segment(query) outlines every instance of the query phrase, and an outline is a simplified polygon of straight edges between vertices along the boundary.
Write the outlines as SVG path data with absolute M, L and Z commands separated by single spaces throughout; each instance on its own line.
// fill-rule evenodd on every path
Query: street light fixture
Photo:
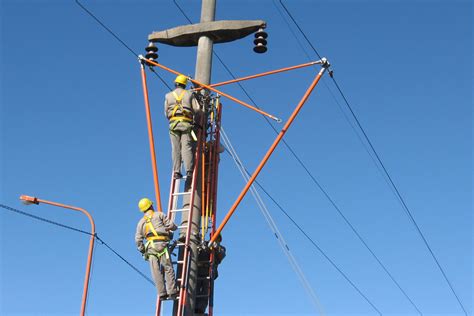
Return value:
M 95 230 L 95 224 L 93 219 L 91 215 L 84 209 L 55 202 L 39 199 L 37 197 L 33 197 L 25 195 L 21 195 L 20 200 L 26 205 L 36 204 L 37 205 L 41 203 L 48 204 L 54 206 L 73 210 L 78 211 L 86 215 L 90 221 L 91 227 L 91 234 L 89 246 L 87 263 L 86 268 L 86 272 L 84 282 L 83 293 L 81 307 L 81 311 L 80 315 L 83 316 L 85 315 L 85 311 L 87 298 L 90 275 L 91 267 L 93 252 L 94 243 L 96 235 Z

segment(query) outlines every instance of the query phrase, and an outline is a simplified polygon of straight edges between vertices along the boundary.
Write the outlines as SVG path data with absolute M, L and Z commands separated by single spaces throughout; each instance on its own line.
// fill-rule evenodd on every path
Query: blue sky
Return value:
M 83 207 L 93 214 L 99 236 L 148 275 L 148 268 L 133 244 L 134 228 L 140 217 L 136 204 L 142 196 L 154 196 L 139 67 L 134 57 L 71 1 L 1 1 L 1 182 L 0 199 L 2 203 L 82 229 L 89 229 L 85 216 L 45 205 L 26 208 L 17 200 L 20 193 Z M 319 52 L 331 61 L 339 82 L 468 312 L 472 314 L 472 36 L 473 14 L 471 1 L 406 1 L 311 1 L 296 0 L 285 2 Z M 329 78 L 320 84 L 285 137 L 355 227 L 425 315 L 464 315 L 412 224 L 344 116 L 348 113 Z M 1 280 L 0 313 L 4 315 L 75 315 L 79 312 L 88 237 L 2 210 L 0 214 L 1 235 Z M 246 197 L 223 233 L 228 255 L 221 267 L 215 295 L 215 315 L 310 315 L 316 312 L 251 197 Z M 285 148 L 279 147 L 259 177 L 259 181 L 385 315 L 417 315 L 412 307 Z M 251 37 L 214 48 L 237 77 L 309 61 L 272 0 L 252 1 L 220 0 L 217 9 L 216 19 L 262 19 L 268 21 L 268 53 L 260 55 L 253 54 Z M 97 245 L 88 306 L 88 315 L 151 315 L 156 290 L 104 247 Z M 328 315 L 375 315 L 374 310 L 363 299 L 267 198 L 270 210 L 321 301 Z M 83 1 L 86 5 L 136 51 L 143 52 L 149 32 L 188 23 L 171 1 Z M 223 125 L 247 168 L 253 171 L 275 135 L 259 115 L 228 100 L 224 104 Z M 309 68 L 243 83 L 260 107 L 279 117 L 287 118 L 318 69 Z M 167 89 L 155 76 L 148 76 L 162 193 L 166 198 L 171 166 L 166 121 L 162 114 L 162 99 Z M 219 217 L 226 213 L 244 184 L 228 155 L 224 155 L 219 168 Z M 194 74 L 195 48 L 160 47 L 159 62 L 185 73 Z M 193 21 L 199 20 L 200 2 L 185 0 L 179 2 Z M 214 82 L 230 79 L 223 67 L 215 59 L 212 77 Z M 229 86 L 221 89 L 248 102 L 239 87 Z M 302 43 L 312 59 L 317 59 L 306 44 Z M 171 84 L 174 75 L 161 73 Z

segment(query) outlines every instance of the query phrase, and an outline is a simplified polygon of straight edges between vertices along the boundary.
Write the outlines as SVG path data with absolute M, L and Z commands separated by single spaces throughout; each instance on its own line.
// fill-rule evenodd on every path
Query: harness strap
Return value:
M 176 100 L 176 104 L 173 109 L 171 115 L 171 117 L 175 117 L 177 111 L 180 110 L 183 115 L 192 119 L 193 113 L 191 108 L 187 107 L 183 107 L 182 102 L 182 100 L 185 94 L 186 90 L 183 90 L 179 96 L 178 96 L 174 90 L 172 93 Z

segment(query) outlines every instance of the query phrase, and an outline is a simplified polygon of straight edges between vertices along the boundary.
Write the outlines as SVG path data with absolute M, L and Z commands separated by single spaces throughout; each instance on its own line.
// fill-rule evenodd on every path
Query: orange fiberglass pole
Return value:
M 307 90 L 285 125 L 280 132 L 256 169 L 227 214 L 218 228 L 214 233 L 209 242 L 209 246 L 212 246 L 212 244 L 220 233 L 233 214 L 245 195 L 248 191 L 262 169 L 274 151 L 277 146 L 292 123 L 322 76 L 329 66 L 329 65 L 325 59 L 322 59 L 323 67 L 317 75 Z
M 147 85 L 145 68 L 142 62 L 141 65 L 141 73 L 143 89 L 145 105 L 148 133 L 149 143 L 151 158 L 153 174 L 155 193 L 157 209 L 160 212 L 162 212 L 161 200 L 159 184 L 158 172 L 157 167 L 155 150 L 153 133 L 151 115 L 149 102 Z
M 259 109 L 236 98 L 230 95 L 218 90 L 214 88 L 209 85 L 204 84 L 194 79 L 190 78 L 189 79 L 190 81 L 201 87 L 212 91 L 230 99 L 231 100 L 237 103 L 253 110 L 274 120 L 281 123 L 281 119 L 278 118 Z M 142 61 L 144 61 L 150 64 L 158 67 L 174 74 L 179 75 L 184 75 L 177 71 L 155 62 L 144 58 L 145 57 L 140 57 Z
M 86 272 L 84 281 L 83 292 L 80 315 L 84 316 L 86 307 L 88 293 L 88 289 L 90 276 L 93 253 L 94 243 L 96 235 L 95 230 L 95 224 L 93 219 L 91 215 L 84 209 L 55 202 L 39 199 L 38 198 L 24 195 L 20 195 L 20 199 L 28 203 L 35 204 L 43 203 L 59 207 L 73 210 L 78 211 L 86 215 L 90 221 L 91 227 L 91 235 L 89 245 L 88 255 L 86 268 Z
M 305 67 L 312 66 L 317 64 L 321 64 L 321 61 L 312 61 L 314 62 L 310 62 L 293 66 L 289 67 L 282 68 L 275 70 L 261 73 L 249 76 L 238 78 L 231 80 L 213 84 L 209 85 L 212 87 L 216 87 L 225 85 L 237 82 L 248 80 L 256 78 L 274 74 L 288 71 Z

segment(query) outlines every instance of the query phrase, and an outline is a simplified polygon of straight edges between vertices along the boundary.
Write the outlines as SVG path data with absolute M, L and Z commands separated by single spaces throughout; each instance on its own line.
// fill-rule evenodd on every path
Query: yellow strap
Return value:
M 179 96 L 177 95 L 175 91 L 173 91 L 173 94 L 177 102 L 179 103 L 183 100 L 182 99 L 184 96 L 186 90 L 183 90 Z
M 155 237 L 160 237 L 153 226 L 151 222 L 151 217 L 145 215 L 146 224 L 145 229 L 145 236 L 151 231 Z M 154 238 L 152 237 L 146 237 L 147 241 L 151 240 L 150 239 L 150 238 Z
M 172 93 L 176 100 L 176 104 L 171 114 L 172 117 L 175 116 L 175 115 L 178 110 L 180 108 L 184 115 L 184 112 L 187 111 L 183 109 L 182 104 L 182 100 L 185 94 L 186 90 L 183 90 L 179 96 L 178 96 L 174 90 Z M 188 110 L 187 112 L 189 112 Z
M 173 116 L 168 120 L 173 121 L 181 121 L 192 122 L 193 120 L 194 119 L 184 116 Z

